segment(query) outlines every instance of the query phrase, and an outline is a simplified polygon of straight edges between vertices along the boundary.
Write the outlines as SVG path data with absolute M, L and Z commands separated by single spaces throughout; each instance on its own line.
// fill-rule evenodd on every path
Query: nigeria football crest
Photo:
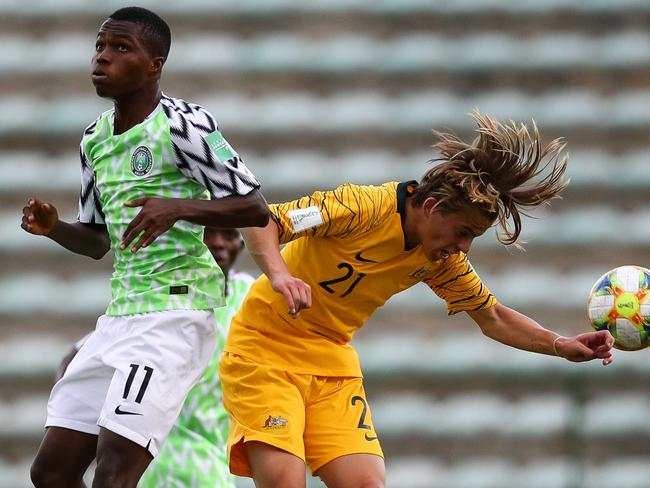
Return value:
M 143 176 L 147 174 L 151 169 L 153 165 L 153 159 L 151 151 L 145 146 L 139 146 L 133 153 L 131 160 L 131 169 L 133 173 L 137 176 Z

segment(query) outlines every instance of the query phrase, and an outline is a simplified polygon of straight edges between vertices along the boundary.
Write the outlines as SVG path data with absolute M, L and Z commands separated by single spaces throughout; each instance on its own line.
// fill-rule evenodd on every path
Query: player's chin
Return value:
M 98 96 L 104 98 L 112 98 L 111 90 L 103 86 L 97 84 L 93 84 L 95 85 L 95 90 Z
M 105 79 L 97 80 L 93 79 L 93 84 L 95 88 L 97 95 L 103 98 L 115 98 L 116 90 L 112 86 L 107 83 Z

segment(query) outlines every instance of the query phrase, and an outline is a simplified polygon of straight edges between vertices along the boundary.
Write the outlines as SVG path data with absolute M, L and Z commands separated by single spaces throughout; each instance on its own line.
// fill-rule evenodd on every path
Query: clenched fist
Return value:
M 37 235 L 48 235 L 59 219 L 57 209 L 52 205 L 32 197 L 28 199 L 27 205 L 23 209 L 23 214 L 21 226 L 27 232 Z

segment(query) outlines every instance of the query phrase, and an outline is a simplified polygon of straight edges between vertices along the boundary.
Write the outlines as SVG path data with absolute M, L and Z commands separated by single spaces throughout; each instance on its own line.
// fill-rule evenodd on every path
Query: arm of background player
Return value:
M 550 355 L 557 355 L 570 361 L 577 362 L 588 361 L 594 359 L 602 359 L 604 366 L 612 362 L 612 349 L 614 341 L 609 331 L 590 332 L 571 337 L 563 337 L 554 332 L 546 329 L 530 318 L 516 311 L 501 304 L 497 304 L 492 307 L 477 311 L 468 311 L 469 315 L 480 327 L 484 335 L 504 344 L 523 350 Z
M 253 258 L 260 268 L 269 279 L 275 292 L 282 294 L 287 302 L 289 312 L 295 319 L 301 310 L 311 306 L 311 287 L 298 278 L 293 277 L 289 272 L 279 250 L 279 228 L 272 218 L 264 228 L 246 228 L 242 230 L 248 250 Z
M 120 248 L 125 249 L 138 235 L 142 234 L 132 248 L 132 252 L 136 252 L 139 248 L 148 246 L 159 236 L 169 229 L 179 220 L 185 220 L 199 225 L 223 228 L 257 227 L 266 225 L 269 220 L 269 211 L 265 200 L 259 190 L 255 189 L 244 195 L 234 195 L 208 200 L 153 198 L 140 198 L 125 205 L 129 207 L 144 207 L 126 228 Z
M 23 214 L 21 227 L 28 232 L 37 235 L 45 235 L 67 249 L 75 253 L 91 257 L 95 259 L 100 259 L 110 250 L 110 241 L 105 224 L 88 224 L 79 222 L 69 223 L 59 220 L 58 212 L 54 206 L 34 198 L 29 198 L 27 204 L 23 209 Z
M 57 370 L 55 374 L 55 382 L 57 382 L 62 378 L 71 362 L 77 354 L 82 346 L 87 340 L 92 332 L 86 335 L 79 340 L 75 343 L 73 345 L 62 359 Z
M 68 366 L 72 360 L 76 355 L 78 353 L 78 349 L 74 346 L 69 349 L 69 350 L 64 357 L 63 357 L 55 374 L 55 382 L 58 382 L 62 378 L 66 371 Z

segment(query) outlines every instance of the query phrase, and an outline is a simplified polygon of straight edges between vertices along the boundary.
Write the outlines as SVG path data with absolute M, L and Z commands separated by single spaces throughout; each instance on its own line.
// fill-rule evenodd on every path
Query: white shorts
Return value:
M 174 424 L 189 390 L 199 380 L 212 357 L 216 346 L 216 322 L 212 310 L 174 310 L 124 316 L 99 316 L 95 331 L 90 335 L 69 365 L 63 377 L 53 387 L 48 404 L 46 426 L 56 426 L 97 435 L 103 427 L 144 447 L 155 457 Z

